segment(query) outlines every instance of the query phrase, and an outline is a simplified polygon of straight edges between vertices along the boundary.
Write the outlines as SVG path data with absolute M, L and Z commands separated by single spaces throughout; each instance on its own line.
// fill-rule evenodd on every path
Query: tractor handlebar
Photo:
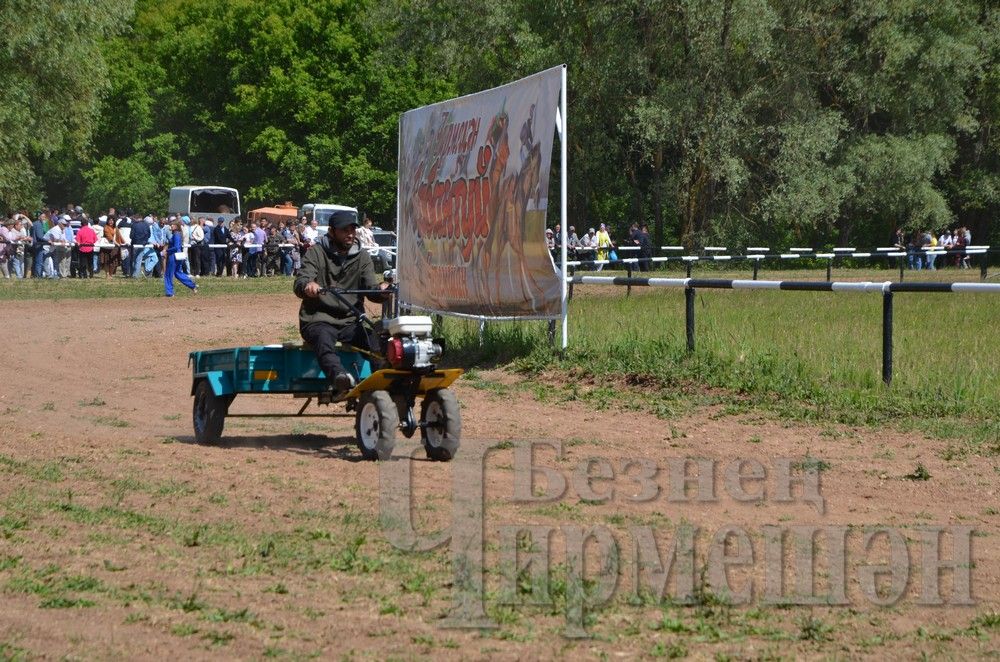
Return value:
M 366 323 L 371 327 L 372 323 L 363 309 L 357 306 L 345 297 L 345 295 L 383 295 L 389 293 L 394 293 L 397 289 L 395 285 L 391 285 L 384 289 L 355 289 L 333 288 L 321 288 L 318 294 L 329 294 L 333 296 L 342 304 L 354 313 L 358 321 Z

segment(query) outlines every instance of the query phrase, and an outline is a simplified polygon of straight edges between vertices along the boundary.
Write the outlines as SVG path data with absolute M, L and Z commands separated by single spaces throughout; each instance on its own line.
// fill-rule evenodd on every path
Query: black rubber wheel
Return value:
M 193 410 L 193 424 L 196 440 L 203 444 L 218 444 L 221 440 L 224 424 L 231 398 L 219 397 L 214 394 L 211 386 L 208 381 L 201 381 L 196 388 L 194 397 Z
M 455 456 L 460 445 L 461 429 L 461 418 L 459 402 L 453 392 L 443 389 L 428 391 L 421 404 L 421 436 L 428 457 L 435 461 L 449 461 Z
M 355 427 L 357 444 L 365 460 L 388 460 L 391 456 L 399 423 L 397 408 L 388 391 L 380 390 L 362 394 L 357 406 L 356 423 Z

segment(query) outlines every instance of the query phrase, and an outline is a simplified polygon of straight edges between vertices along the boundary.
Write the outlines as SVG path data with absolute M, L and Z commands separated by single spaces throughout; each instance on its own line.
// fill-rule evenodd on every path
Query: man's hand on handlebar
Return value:
M 305 287 L 303 291 L 304 295 L 308 298 L 318 298 L 320 294 L 322 289 L 318 283 L 314 282 L 309 282 Z
M 392 283 L 383 281 L 383 282 L 379 284 L 379 288 L 384 294 L 374 296 L 373 298 L 380 302 L 388 301 L 390 293 L 385 291 L 392 287 Z

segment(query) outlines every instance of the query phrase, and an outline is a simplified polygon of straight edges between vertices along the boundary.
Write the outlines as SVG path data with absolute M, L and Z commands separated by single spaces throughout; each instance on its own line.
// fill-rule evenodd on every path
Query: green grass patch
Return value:
M 57 482 L 63 480 L 63 471 L 59 463 L 51 462 L 25 461 L 19 460 L 7 455 L 0 454 L 0 471 L 15 475 L 19 475 L 34 480 L 49 482 Z
M 907 479 L 915 481 L 930 481 L 931 475 L 927 469 L 922 463 L 918 463 L 914 470 L 910 473 L 903 477 Z
M 7 662 L 23 662 L 34 657 L 25 649 L 8 642 L 0 642 L 0 660 Z
M 883 426 L 954 440 L 955 453 L 1000 454 L 1000 363 L 992 359 L 994 331 L 1000 323 L 1000 307 L 995 296 L 984 294 L 943 295 L 908 293 L 895 296 L 894 381 L 888 388 L 881 381 L 881 296 L 865 294 L 770 291 L 698 290 L 696 304 L 696 351 L 686 351 L 683 291 L 671 289 L 637 289 L 627 298 L 622 288 L 580 286 L 570 305 L 569 349 L 559 356 L 548 342 L 545 323 L 488 323 L 481 343 L 477 323 L 446 317 L 443 325 L 449 348 L 448 363 L 465 366 L 503 365 L 525 374 L 560 373 L 567 383 L 562 399 L 632 402 L 640 395 L 647 409 L 674 416 L 693 404 L 722 404 L 727 415 L 762 410 L 806 423 Z M 559 386 L 545 386 L 554 399 Z
M 831 468 L 831 464 L 822 459 L 812 456 L 807 449 L 806 457 L 792 464 L 792 469 L 802 472 L 809 473 L 821 473 Z
M 89 400 L 80 400 L 77 406 L 84 407 L 94 406 L 94 407 L 107 405 L 106 403 L 101 397 L 95 397 Z
M 4 591 L 13 594 L 35 595 L 39 598 L 39 607 L 50 609 L 86 608 L 98 604 L 91 597 L 107 591 L 107 587 L 99 580 L 93 577 L 78 575 L 66 575 L 58 566 L 50 564 L 36 570 L 26 566 L 15 569 L 13 576 L 4 584 Z
M 131 426 L 131 423 L 113 416 L 101 416 L 93 418 L 93 421 L 97 424 L 117 428 L 126 428 Z

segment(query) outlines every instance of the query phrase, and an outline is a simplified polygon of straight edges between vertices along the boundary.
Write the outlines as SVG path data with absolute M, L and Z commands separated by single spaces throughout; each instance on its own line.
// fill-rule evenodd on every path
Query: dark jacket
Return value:
M 224 245 L 229 243 L 231 232 L 229 228 L 223 225 L 217 225 L 214 230 L 214 237 L 212 243 Z M 215 250 L 226 250 L 218 248 Z
M 306 285 L 314 281 L 324 288 L 363 289 L 378 289 L 379 285 L 369 253 L 361 249 L 359 241 L 355 241 L 346 255 L 340 255 L 332 245 L 328 236 L 324 235 L 315 245 L 309 248 L 302 259 L 302 267 L 294 282 L 294 293 L 303 299 L 299 314 L 300 324 L 323 322 L 342 327 L 354 320 L 352 312 L 329 293 L 316 298 L 305 298 L 304 291 Z M 346 297 L 360 306 L 363 302 L 360 295 Z
M 151 235 L 150 224 L 143 220 L 132 223 L 130 239 L 132 246 L 140 246 L 149 244 Z
M 652 255 L 652 244 L 650 236 L 647 232 L 640 231 L 638 235 L 638 240 L 640 248 L 640 253 L 644 255 Z

